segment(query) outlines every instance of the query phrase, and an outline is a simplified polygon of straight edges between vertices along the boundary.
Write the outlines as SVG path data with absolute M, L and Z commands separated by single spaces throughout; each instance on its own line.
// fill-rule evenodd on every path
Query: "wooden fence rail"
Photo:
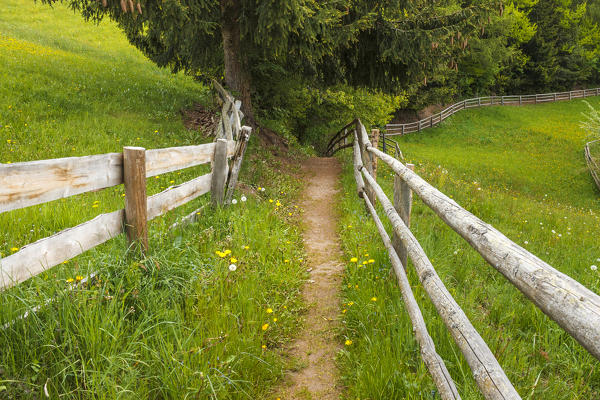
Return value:
M 414 132 L 419 132 L 423 129 L 433 127 L 452 115 L 461 110 L 471 108 L 498 105 L 516 105 L 533 104 L 569 100 L 583 98 L 600 95 L 600 88 L 595 88 L 591 89 L 585 89 L 566 92 L 525 95 L 488 96 L 468 99 L 459 102 L 450 106 L 438 113 L 418 121 L 404 124 L 390 124 L 386 125 L 386 136 L 402 135 Z
M 404 251 L 411 259 L 421 283 L 464 356 L 485 399 L 520 399 L 518 394 L 486 344 L 442 283 L 432 264 L 409 228 L 412 193 L 416 194 L 450 227 L 465 239 L 487 262 L 501 273 L 540 309 L 573 337 L 596 358 L 600 359 L 600 296 L 566 275 L 558 271 L 537 257 L 513 242 L 493 227 L 467 211 L 423 179 L 409 167 L 371 144 L 365 128 L 359 120 L 355 120 L 353 131 L 353 168 L 359 196 L 364 200 L 367 209 L 373 218 L 387 250 L 420 345 L 423 359 L 443 399 L 457 399 L 459 395 L 425 328 L 421 324 L 422 316 L 406 281 L 406 256 L 399 256 L 398 251 Z M 368 164 L 378 159 L 382 160 L 395 172 L 394 203 L 390 201 L 377 182 Z M 396 243 L 392 243 L 384 229 L 373 205 L 374 197 L 378 199 L 393 228 Z M 332 150 L 339 141 L 331 139 Z M 539 96 L 537 101 L 545 101 L 548 97 Z
M 243 115 L 239 110 L 239 104 L 215 81 L 215 86 L 224 103 L 220 122 L 216 129 L 216 142 L 199 145 L 146 150 L 138 147 L 125 147 L 122 153 L 117 153 L 0 165 L 0 212 L 6 212 L 120 184 L 125 184 L 125 209 L 99 215 L 93 219 L 22 247 L 19 251 L 0 259 L 0 290 L 13 286 L 105 242 L 126 231 L 131 242 L 138 242 L 143 249 L 147 249 L 147 222 L 212 190 L 213 205 L 224 205 L 225 189 L 231 197 L 236 185 L 247 142 L 251 133 L 251 128 L 239 125 Z M 213 166 L 211 172 L 165 190 L 150 197 L 146 197 L 146 178 L 212 162 Z M 229 158 L 231 162 L 233 175 L 229 175 Z
M 587 165 L 591 175 L 600 191 L 600 166 L 596 160 L 597 156 L 596 157 L 592 156 L 592 152 L 590 149 L 590 145 L 594 148 L 598 148 L 594 154 L 600 154 L 600 139 L 594 140 L 585 144 L 584 153 Z

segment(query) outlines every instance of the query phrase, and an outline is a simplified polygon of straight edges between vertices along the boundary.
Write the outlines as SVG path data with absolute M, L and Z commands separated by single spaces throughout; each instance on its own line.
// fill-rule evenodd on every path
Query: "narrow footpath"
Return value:
M 309 282 L 304 287 L 303 296 L 308 308 L 303 329 L 290 350 L 291 356 L 299 360 L 300 369 L 289 372 L 284 384 L 276 393 L 276 397 L 282 400 L 336 400 L 340 398 L 342 388 L 338 386 L 339 380 L 338 371 L 335 364 L 335 356 L 340 347 L 335 338 L 339 314 L 339 291 L 343 266 L 340 262 L 342 252 L 337 234 L 336 223 L 337 219 L 335 205 L 337 198 L 341 168 L 336 158 L 311 158 L 305 163 L 304 168 L 308 181 L 302 196 L 301 206 L 304 211 L 304 242 L 310 274 Z

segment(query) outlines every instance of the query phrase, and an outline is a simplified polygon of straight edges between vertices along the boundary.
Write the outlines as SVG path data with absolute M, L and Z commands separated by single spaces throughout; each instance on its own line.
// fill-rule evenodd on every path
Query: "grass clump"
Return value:
M 486 108 L 458 114 L 437 128 L 398 139 L 407 162 L 416 163 L 416 172 L 469 211 L 494 226 L 518 244 L 595 292 L 600 294 L 600 275 L 596 267 L 600 262 L 600 248 L 597 241 L 600 231 L 599 201 L 581 153 L 586 134 L 579 127 L 579 119 L 585 104 L 580 101 L 516 108 Z M 586 399 L 600 397 L 600 376 L 596 360 L 573 339 L 540 311 L 415 196 L 411 227 L 444 283 L 484 339 L 523 398 Z M 395 279 L 389 276 L 390 265 L 374 225 L 356 195 L 349 154 L 345 154 L 344 185 L 346 193 L 340 205 L 343 217 L 340 228 L 348 265 L 344 284 L 342 341 L 352 340 L 339 358 L 348 391 L 347 398 L 404 398 L 427 399 L 439 397 L 422 361 Z M 427 297 L 409 263 L 409 278 L 433 339 L 464 399 L 481 398 L 468 366 Z M 378 182 L 392 199 L 393 176 L 390 169 L 380 163 Z

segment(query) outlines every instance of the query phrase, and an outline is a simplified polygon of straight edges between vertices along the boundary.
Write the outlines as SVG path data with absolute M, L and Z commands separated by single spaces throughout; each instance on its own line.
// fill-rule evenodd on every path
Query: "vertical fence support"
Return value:
M 237 183 L 240 170 L 242 165 L 243 159 L 252 130 L 250 127 L 244 126 L 241 129 L 241 133 L 239 137 L 240 143 L 237 151 L 232 162 L 232 166 L 231 171 L 229 175 L 225 200 L 228 205 L 232 200 Z
M 139 245 L 143 253 L 148 250 L 147 211 L 146 180 L 146 164 L 145 149 L 141 147 L 123 147 L 123 173 L 125 193 L 125 221 L 127 237 L 130 243 Z
M 557 94 L 556 93 L 552 94 L 554 95 L 553 98 L 555 103 L 557 100 Z
M 394 193 L 393 197 L 394 207 L 407 227 L 410 228 L 410 223 L 412 207 L 412 191 L 410 188 L 399 175 L 395 174 L 394 181 Z M 398 255 L 405 270 L 407 269 L 408 253 L 406 248 L 402 243 L 396 232 L 394 230 L 392 244 Z M 414 164 L 406 164 L 406 167 L 413 171 L 414 171 Z
M 406 126 L 402 125 L 402 135 L 404 135 L 405 131 L 405 127 Z
M 383 152 L 387 154 L 387 148 L 385 132 L 381 132 L 382 138 L 382 146 Z
M 224 191 L 228 173 L 227 152 L 227 146 L 228 148 L 227 140 L 223 139 L 217 139 L 213 161 L 211 185 L 211 200 L 213 206 L 222 205 L 224 201 Z
M 522 97 L 520 94 L 519 99 L 519 105 L 522 105 Z
M 372 129 L 371 131 L 372 141 L 372 145 L 373 147 L 378 148 L 378 146 L 380 138 L 380 130 L 378 129 Z M 372 175 L 376 180 L 377 172 L 378 157 L 372 157 Z
M 572 91 L 569 91 L 569 100 L 572 100 Z
M 501 105 L 504 105 L 504 96 L 501 96 Z

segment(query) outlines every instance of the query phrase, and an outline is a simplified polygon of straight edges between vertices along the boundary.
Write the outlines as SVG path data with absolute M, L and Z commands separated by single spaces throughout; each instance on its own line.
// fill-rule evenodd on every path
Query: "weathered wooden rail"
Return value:
M 591 175 L 600 191 L 600 166 L 596 160 L 597 157 L 592 156 L 592 150 L 590 150 L 590 146 L 597 149 L 595 153 L 596 155 L 600 154 L 600 139 L 587 142 L 584 148 L 584 153 L 587 165 Z
M 455 386 L 426 329 L 406 276 L 407 258 L 410 258 L 422 285 L 464 356 L 485 399 L 520 399 L 519 395 L 514 388 L 491 351 L 444 285 L 421 246 L 410 230 L 410 212 L 413 192 L 417 194 L 445 223 L 460 235 L 493 267 L 503 275 L 541 310 L 557 323 L 595 357 L 600 359 L 600 296 L 551 266 L 510 240 L 495 228 L 476 217 L 413 172 L 411 164 L 406 165 L 373 145 L 362 122 L 358 119 L 345 127 L 345 144 L 339 145 L 339 139 L 330 141 L 331 148 L 353 146 L 354 175 L 359 195 L 363 200 L 376 225 L 387 250 L 412 322 L 423 359 L 443 399 L 456 399 L 460 398 Z M 378 159 L 384 162 L 395 172 L 394 191 L 394 201 L 390 201 L 378 183 L 374 173 Z M 393 241 L 389 238 L 374 207 L 375 198 L 379 201 L 393 228 Z M 373 131 L 373 137 L 377 137 L 377 132 Z
M 99 215 L 93 219 L 22 247 L 19 251 L 0 259 L 0 290 L 13 286 L 101 244 L 126 231 L 130 242 L 141 245 L 142 249 L 147 249 L 147 222 L 210 191 L 213 205 L 220 205 L 233 195 L 251 129 L 241 125 L 242 115 L 236 102 L 225 90 L 215 83 L 224 103 L 222 115 L 216 130 L 216 142 L 199 145 L 147 150 L 140 147 L 124 147 L 122 152 L 80 157 L 75 157 L 0 165 L 0 213 L 40 204 L 79 194 L 124 184 L 125 190 L 125 209 Z M 204 164 L 212 162 L 211 172 L 165 190 L 150 197 L 146 197 L 146 178 Z M 228 159 L 233 159 L 230 171 Z
M 583 98 L 600 95 L 600 88 L 594 88 L 592 89 L 585 89 L 566 92 L 525 95 L 490 96 L 467 99 L 450 106 L 438 113 L 431 116 L 415 122 L 403 124 L 390 124 L 386 125 L 386 135 L 391 136 L 408 134 L 414 132 L 419 132 L 424 129 L 432 127 L 440 123 L 452 115 L 462 110 L 471 108 L 501 105 L 517 105 L 534 104 L 569 100 Z

